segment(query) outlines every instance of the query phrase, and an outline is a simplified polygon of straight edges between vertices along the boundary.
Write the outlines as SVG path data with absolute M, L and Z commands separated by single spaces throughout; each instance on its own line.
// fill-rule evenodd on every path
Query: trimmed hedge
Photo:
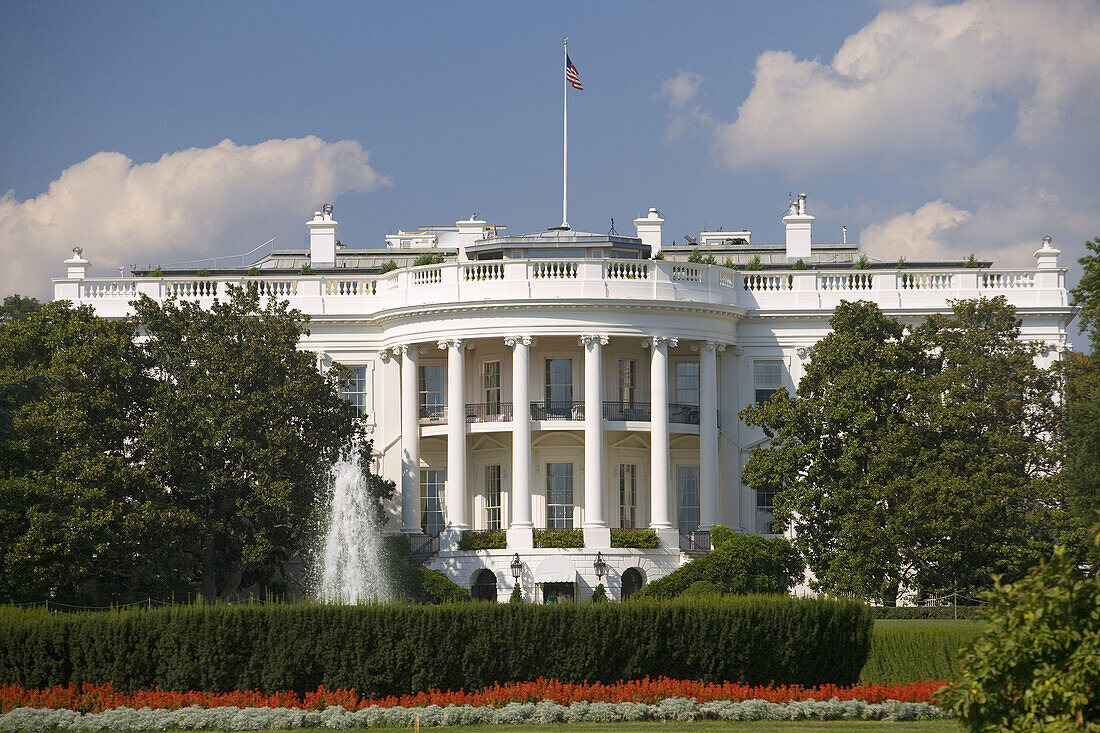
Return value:
M 508 546 L 505 530 L 467 530 L 462 533 L 457 549 L 465 551 L 480 550 L 504 549 Z
M 870 684 L 899 684 L 923 680 L 953 680 L 959 672 L 958 661 L 961 653 L 983 630 L 983 624 L 975 621 L 897 620 L 881 620 L 875 622 L 870 653 L 860 676 L 860 682 Z
M 653 602 L 536 605 L 478 604 L 423 606 L 276 604 L 246 606 L 194 606 L 52 615 L 38 609 L 0 608 L 0 682 L 36 687 L 73 682 L 114 683 L 117 688 L 222 691 L 256 689 L 265 691 L 354 688 L 362 695 L 379 696 L 437 689 L 476 689 L 494 684 L 547 678 L 567 682 L 607 682 L 663 676 L 676 679 L 810 685 L 855 683 L 869 651 L 872 620 L 866 607 L 856 602 L 761 596 Z
M 960 606 L 890 607 L 873 606 L 872 610 L 875 619 L 919 619 L 942 620 L 966 620 L 975 618 L 980 606 Z
M 611 548 L 631 548 L 652 549 L 660 547 L 660 540 L 655 530 L 642 528 L 612 528 L 611 533 Z
M 583 529 L 535 529 L 533 535 L 534 545 L 538 548 L 580 548 L 584 547 Z

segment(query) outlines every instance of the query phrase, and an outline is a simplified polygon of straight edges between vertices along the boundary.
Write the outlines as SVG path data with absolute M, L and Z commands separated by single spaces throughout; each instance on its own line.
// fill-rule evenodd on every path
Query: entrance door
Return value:
M 495 574 L 487 569 L 483 569 L 478 572 L 471 588 L 471 595 L 474 600 L 497 601 L 497 580 Z

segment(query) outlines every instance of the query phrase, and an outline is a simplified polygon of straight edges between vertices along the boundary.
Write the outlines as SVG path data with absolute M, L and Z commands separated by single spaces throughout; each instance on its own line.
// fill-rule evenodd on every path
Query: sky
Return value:
M 517 234 L 561 223 L 563 35 L 585 90 L 570 90 L 569 222 L 579 230 L 633 234 L 633 219 L 655 206 L 665 215 L 665 241 L 704 230 L 749 228 L 755 242 L 780 242 L 789 193 L 807 192 L 816 242 L 839 242 L 843 225 L 866 253 L 881 260 L 962 259 L 972 252 L 1003 267 L 1028 267 L 1043 235 L 1052 235 L 1074 286 L 1085 241 L 1100 233 L 1100 3 L 1071 0 L 963 0 L 959 3 L 678 1 L 593 2 L 17 2 L 0 0 L 0 296 L 16 292 L 47 299 L 73 246 L 80 245 L 100 277 L 132 264 L 173 263 L 243 253 L 274 237 L 276 248 L 304 248 L 307 218 L 324 202 L 333 201 L 343 243 L 382 248 L 385 234 L 426 225 L 449 225 L 474 213 Z

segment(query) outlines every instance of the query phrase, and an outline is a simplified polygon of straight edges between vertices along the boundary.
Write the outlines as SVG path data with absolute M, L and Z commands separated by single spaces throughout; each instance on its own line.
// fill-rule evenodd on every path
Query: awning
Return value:
M 564 556 L 551 556 L 540 562 L 534 573 L 535 583 L 572 583 L 576 582 L 577 573 L 571 561 Z

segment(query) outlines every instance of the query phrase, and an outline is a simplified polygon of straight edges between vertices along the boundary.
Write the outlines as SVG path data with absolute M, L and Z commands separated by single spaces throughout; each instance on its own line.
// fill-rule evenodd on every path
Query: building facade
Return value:
M 786 242 L 753 245 L 750 232 L 702 232 L 693 244 L 677 245 L 662 240 L 663 219 L 655 209 L 635 221 L 637 236 L 590 234 L 562 228 L 514 237 L 478 218 L 388 236 L 385 249 L 344 247 L 330 205 L 309 220 L 309 250 L 272 252 L 246 268 L 135 268 L 129 277 L 95 279 L 79 249 L 67 262 L 67 277 L 55 279 L 55 298 L 91 305 L 104 317 L 124 317 L 138 294 L 212 301 L 233 284 L 255 284 L 265 296 L 284 298 L 313 319 L 301 347 L 316 353 L 320 369 L 339 362 L 354 373 L 344 395 L 357 406 L 374 441 L 379 472 L 397 484 L 388 530 L 409 535 L 415 554 L 479 596 L 506 600 L 517 580 L 526 599 L 587 598 L 600 581 L 616 599 L 671 571 L 691 555 L 709 548 L 709 528 L 716 523 L 747 533 L 771 534 L 772 496 L 742 486 L 739 475 L 749 455 L 766 437 L 738 420 L 738 411 L 781 387 L 795 390 L 812 346 L 829 331 L 829 318 L 840 300 L 871 300 L 889 315 L 914 321 L 950 309 L 950 300 L 1002 295 L 1019 310 L 1023 338 L 1043 344 L 1047 363 L 1067 347 L 1066 330 L 1072 315 L 1057 254 L 1048 237 L 1036 251 L 1034 268 L 1013 270 L 946 262 L 893 264 L 861 260 L 858 244 L 815 244 L 803 194 L 784 218 Z M 657 547 L 631 547 L 640 537 L 657 540 Z M 476 537 L 494 549 L 465 549 Z

